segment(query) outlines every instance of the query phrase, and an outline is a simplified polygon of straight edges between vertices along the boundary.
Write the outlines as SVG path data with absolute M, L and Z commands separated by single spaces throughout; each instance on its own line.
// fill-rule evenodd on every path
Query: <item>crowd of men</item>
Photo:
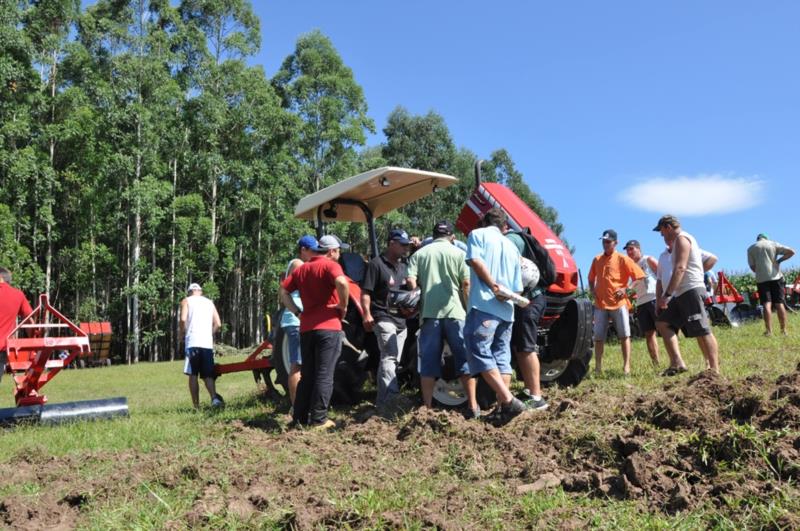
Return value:
M 421 244 L 401 229 L 390 230 L 384 251 L 368 262 L 361 286 L 360 304 L 365 332 L 374 333 L 380 353 L 376 378 L 376 411 L 389 412 L 401 397 L 397 371 L 408 335 L 406 312 L 396 303 L 405 294 L 419 292 L 418 370 L 424 407 L 434 408 L 434 384 L 442 375 L 443 350 L 446 342 L 467 398 L 466 417 L 477 420 L 483 415 L 476 397 L 476 378 L 482 378 L 495 394 L 498 406 L 490 414 L 494 423 L 504 424 L 525 411 L 547 409 L 540 387 L 537 326 L 546 306 L 544 275 L 524 276 L 526 242 L 522 234 L 509 230 L 505 211 L 495 207 L 486 212 L 479 227 L 469 233 L 466 246 L 455 240 L 453 224 L 440 220 L 432 229 L 432 237 Z M 677 332 L 696 339 L 710 371 L 719 373 L 719 351 L 705 307 L 708 275 L 718 259 L 702 249 L 675 216 L 664 215 L 653 228 L 662 236 L 667 247 L 658 258 L 643 253 L 638 240 L 628 240 L 623 254 L 616 251 L 618 233 L 610 228 L 601 235 L 603 252 L 594 258 L 587 278 L 594 303 L 593 328 L 596 374 L 601 374 L 608 325 L 612 322 L 621 345 L 624 376 L 631 371 L 630 289 L 635 295 L 637 321 L 644 336 L 653 367 L 659 367 L 659 334 L 670 359 L 663 376 L 672 376 L 688 370 L 680 352 Z M 289 356 L 288 389 L 292 407 L 292 425 L 329 429 L 335 425 L 328 417 L 336 364 L 342 349 L 343 327 L 350 297 L 350 282 L 339 262 L 340 252 L 348 246 L 333 234 L 317 238 L 306 234 L 297 242 L 297 256 L 289 263 L 278 294 L 285 309 L 279 322 L 288 339 Z M 200 284 L 191 283 L 188 296 L 181 301 L 180 328 L 185 338 L 185 367 L 193 406 L 199 408 L 199 378 L 203 379 L 214 407 L 224 405 L 214 386 L 213 336 L 220 326 L 220 318 L 212 301 L 203 296 Z M 755 274 L 767 335 L 772 335 L 772 309 L 777 312 L 782 334 L 786 335 L 785 283 L 779 265 L 794 255 L 794 250 L 771 240 L 763 232 L 748 250 L 748 264 Z M 0 341 L 4 341 L 18 320 L 32 311 L 23 294 L 10 286 L 11 272 L 0 267 Z M 511 391 L 512 355 L 524 381 L 524 389 L 516 396 Z M 0 378 L 5 369 L 5 345 L 0 343 Z M 534 258 L 533 269 L 545 267 Z

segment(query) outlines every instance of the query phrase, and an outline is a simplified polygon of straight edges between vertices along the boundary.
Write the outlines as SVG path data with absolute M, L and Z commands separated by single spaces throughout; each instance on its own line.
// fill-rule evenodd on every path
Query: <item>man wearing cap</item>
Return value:
M 659 367 L 659 350 L 656 331 L 656 277 L 658 269 L 658 262 L 654 257 L 642 254 L 640 243 L 636 240 L 629 240 L 624 247 L 628 257 L 636 263 L 645 274 L 644 278 L 633 282 L 633 288 L 636 293 L 636 316 L 640 329 L 644 333 L 647 347 L 654 367 Z
M 191 283 L 188 288 L 189 295 L 180 302 L 180 332 L 184 337 L 185 359 L 184 372 L 189 378 L 189 389 L 194 408 L 199 408 L 199 391 L 198 376 L 203 379 L 213 407 L 220 407 L 224 405 L 221 397 L 216 393 L 213 354 L 213 334 L 217 332 L 221 325 L 220 317 L 214 304 L 211 300 L 203 296 L 201 286 L 196 283 Z
M 670 214 L 661 217 L 653 230 L 660 232 L 666 244 L 671 250 L 672 271 L 666 286 L 658 286 L 656 303 L 659 312 L 656 323 L 670 358 L 670 366 L 663 374 L 669 376 L 686 371 L 686 366 L 681 356 L 676 333 L 682 328 L 686 337 L 695 337 L 704 356 L 709 370 L 719 374 L 718 344 L 711 329 L 704 303 L 705 293 L 704 270 L 700 247 L 693 236 L 682 230 L 679 220 Z
M 594 257 L 588 276 L 589 287 L 594 299 L 593 331 L 595 351 L 595 374 L 601 374 L 604 345 L 609 319 L 613 319 L 618 338 L 620 339 L 623 358 L 623 373 L 627 376 L 630 372 L 630 357 L 631 345 L 630 341 L 629 304 L 625 290 L 629 282 L 643 279 L 646 275 L 633 260 L 615 250 L 617 243 L 617 232 L 608 228 L 601 236 L 603 253 Z
M 287 338 L 290 364 L 287 379 L 288 391 L 291 403 L 294 404 L 297 387 L 300 380 L 300 368 L 302 364 L 302 359 L 300 345 L 299 318 L 285 307 L 281 315 L 280 326 Z M 288 277 L 295 269 L 311 259 L 318 245 L 316 238 L 310 235 L 304 235 L 297 242 L 298 255 L 289 262 L 285 276 Z M 290 294 L 297 308 L 302 312 L 303 307 L 299 292 L 295 290 Z
M 464 333 L 467 348 L 469 369 L 472 375 L 480 374 L 495 393 L 499 405 L 494 414 L 500 423 L 506 423 L 526 410 L 526 406 L 510 392 L 511 373 L 511 350 L 510 345 L 514 315 L 513 303 L 502 295 L 502 291 L 509 290 L 514 293 L 521 293 L 523 289 L 520 260 L 520 254 L 517 248 L 504 234 L 507 229 L 507 215 L 501 208 L 490 208 L 482 218 L 482 228 L 473 229 L 468 236 L 466 259 L 471 268 L 469 301 Z
M 378 410 L 386 410 L 391 407 L 400 393 L 396 372 L 402 353 L 407 334 L 405 317 L 392 308 L 390 301 L 393 292 L 401 290 L 407 279 L 405 258 L 409 251 L 411 242 L 407 233 L 401 229 L 394 229 L 389 232 L 387 246 L 384 252 L 370 261 L 367 267 L 362 285 L 361 299 L 365 331 L 375 333 L 380 353 L 380 358 L 377 374 L 377 394 L 375 403 Z
M 794 250 L 768 238 L 766 234 L 762 233 L 757 236 L 757 242 L 749 247 L 747 252 L 749 268 L 755 273 L 760 302 L 763 307 L 763 314 L 765 325 L 765 335 L 769 337 L 772 333 L 772 310 L 774 306 L 777 312 L 782 334 L 787 336 L 785 301 L 785 280 L 780 269 L 780 264 L 794 256 Z
M 480 410 L 477 403 L 475 380 L 470 376 L 464 339 L 464 323 L 466 316 L 466 305 L 469 294 L 469 273 L 463 252 L 453 245 L 453 225 L 447 221 L 440 221 L 434 226 L 432 242 L 420 249 L 410 258 L 408 266 L 408 284 L 411 289 L 421 288 L 422 309 L 420 315 L 421 323 L 419 335 L 418 368 L 424 405 L 431 409 L 435 381 L 442 376 L 442 353 L 445 340 L 452 353 L 456 369 L 468 398 L 467 417 L 480 418 Z
M 334 422 L 326 417 L 333 389 L 335 366 L 341 352 L 342 336 L 342 320 L 346 313 L 349 295 L 349 283 L 338 261 L 343 244 L 336 236 L 327 235 L 320 238 L 314 255 L 305 263 L 296 268 L 281 284 L 279 291 L 281 301 L 290 312 L 299 317 L 302 360 L 300 381 L 297 388 L 293 409 L 293 426 L 311 426 L 323 429 L 329 429 L 335 426 Z M 302 311 L 294 302 L 290 293 L 299 289 Z
M 4 374 L 7 361 L 7 340 L 8 336 L 16 327 L 18 318 L 23 319 L 33 312 L 23 292 L 11 286 L 12 273 L 7 269 L 0 266 L 0 380 Z

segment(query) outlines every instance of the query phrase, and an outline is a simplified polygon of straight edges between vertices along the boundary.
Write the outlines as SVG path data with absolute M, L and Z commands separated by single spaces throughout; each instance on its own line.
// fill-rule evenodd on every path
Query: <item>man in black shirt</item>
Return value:
M 377 375 L 377 389 L 376 407 L 380 410 L 386 410 L 400 394 L 396 371 L 407 335 L 405 317 L 391 307 L 390 300 L 393 292 L 399 291 L 406 282 L 406 265 L 404 258 L 408 253 L 411 241 L 405 231 L 396 228 L 389 233 L 387 248 L 380 256 L 374 258 L 369 262 L 362 285 L 362 295 L 363 321 L 366 332 L 374 331 L 380 351 L 380 359 Z

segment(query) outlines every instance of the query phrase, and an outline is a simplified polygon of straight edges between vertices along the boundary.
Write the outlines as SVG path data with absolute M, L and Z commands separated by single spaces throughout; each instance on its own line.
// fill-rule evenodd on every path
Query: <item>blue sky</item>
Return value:
M 364 90 L 378 132 L 369 144 L 382 143 L 386 116 L 400 104 L 416 115 L 433 110 L 444 117 L 456 144 L 487 158 L 497 148 L 507 148 L 530 187 L 559 212 L 567 240 L 577 249 L 575 258 L 585 277 L 593 256 L 601 252 L 599 237 L 606 227 L 618 230 L 621 248 L 626 239 L 640 239 L 645 253 L 659 255 L 664 243 L 651 229 L 662 213 L 675 213 L 703 247 L 719 256 L 719 267 L 729 272 L 746 270 L 746 250 L 760 231 L 791 247 L 800 248 L 795 212 L 800 180 L 800 1 L 549 2 L 448 0 L 404 2 L 297 0 L 290 2 L 253 2 L 262 25 L 262 50 L 254 60 L 272 77 L 301 34 L 318 29 L 328 36 Z

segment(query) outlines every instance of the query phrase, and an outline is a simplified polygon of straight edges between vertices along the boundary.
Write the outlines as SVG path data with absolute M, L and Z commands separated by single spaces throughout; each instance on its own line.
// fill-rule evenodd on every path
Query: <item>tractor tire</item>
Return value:
M 540 354 L 540 377 L 542 385 L 547 386 L 557 385 L 563 387 L 569 387 L 577 385 L 583 380 L 588 372 L 593 354 L 592 349 L 592 303 L 587 299 L 582 298 L 569 301 L 560 317 L 549 329 L 547 339 L 547 346 L 543 348 Z
M 332 403 L 340 405 L 352 405 L 358 403 L 361 399 L 361 392 L 367 377 L 366 363 L 362 358 L 361 352 L 358 352 L 346 345 L 343 345 L 341 354 L 337 362 L 334 375 L 334 386 L 332 398 Z
M 707 311 L 708 315 L 710 321 L 713 326 L 726 327 L 731 327 L 732 323 L 726 314 L 719 308 L 712 305 L 707 307 Z
M 288 396 L 288 376 L 290 368 L 289 342 L 288 337 L 283 328 L 274 329 L 274 335 L 273 348 L 271 356 L 271 363 L 275 371 L 275 384 L 279 385 L 283 390 L 283 394 Z M 267 373 L 266 378 L 271 377 Z

